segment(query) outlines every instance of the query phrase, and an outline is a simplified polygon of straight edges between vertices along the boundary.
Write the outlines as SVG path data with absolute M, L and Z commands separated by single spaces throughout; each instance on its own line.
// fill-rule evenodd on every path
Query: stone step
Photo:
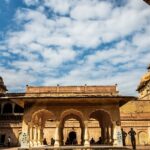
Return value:
M 26 148 L 28 147 L 24 148 L 18 148 L 18 150 L 132 150 L 129 148 L 125 147 L 111 146 L 92 146 L 88 147 L 80 146 L 61 146 L 57 148 L 52 146 L 43 146 L 45 147 L 41 146 L 43 147 L 36 147 Z

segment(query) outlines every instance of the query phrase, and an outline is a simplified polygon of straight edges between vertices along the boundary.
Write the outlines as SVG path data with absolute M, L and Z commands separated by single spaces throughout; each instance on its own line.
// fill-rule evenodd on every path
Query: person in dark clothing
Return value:
M 65 145 L 70 145 L 70 141 L 69 137 L 68 137 L 65 143 Z
M 91 146 L 93 144 L 95 144 L 95 142 L 94 138 L 91 138 L 90 142 Z
M 127 134 L 123 129 L 123 127 L 121 130 L 122 134 L 122 138 L 123 146 L 126 146 L 126 140 L 125 142 Z
M 99 140 L 95 143 L 98 144 L 102 144 L 102 137 L 99 137 Z
M 55 142 L 55 141 L 52 137 L 51 139 L 51 145 L 53 146 Z
M 46 138 L 44 138 L 43 143 L 43 145 L 47 145 L 47 141 Z
M 127 133 L 130 135 L 131 139 L 132 146 L 134 150 L 136 149 L 136 141 L 135 137 L 136 133 L 133 129 L 132 127 L 131 130 Z

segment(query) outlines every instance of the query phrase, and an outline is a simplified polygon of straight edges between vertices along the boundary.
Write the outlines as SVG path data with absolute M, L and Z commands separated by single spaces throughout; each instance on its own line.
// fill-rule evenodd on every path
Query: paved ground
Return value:
M 137 150 L 150 150 L 150 146 L 139 146 L 138 145 Z M 7 148 L 5 147 L 0 147 L 0 150 L 18 150 L 18 147 Z M 131 148 L 130 146 L 129 148 Z M 40 149 L 39 148 L 39 150 L 40 150 Z

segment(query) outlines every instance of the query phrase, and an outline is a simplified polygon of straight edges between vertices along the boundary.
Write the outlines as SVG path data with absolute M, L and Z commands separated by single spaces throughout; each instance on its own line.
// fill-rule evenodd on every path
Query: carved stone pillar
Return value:
M 116 146 L 123 146 L 122 139 L 121 126 L 116 124 L 116 122 L 113 122 L 113 127 L 114 131 L 113 134 L 114 132 L 113 137 L 114 140 L 113 145 Z
M 0 113 L 3 114 L 4 103 L 2 103 L 1 106 L 1 112 Z
M 41 126 L 38 126 L 37 131 L 38 129 L 37 134 L 38 132 L 37 139 L 37 144 L 39 145 L 43 144 L 41 142 Z
M 34 146 L 37 146 L 37 126 L 34 126 L 34 139 L 33 137 Z
M 15 103 L 13 103 L 12 106 L 12 113 L 15 113 Z
M 31 124 L 29 126 L 29 147 L 32 147 L 33 145 L 33 128 Z
M 60 132 L 59 127 L 59 121 L 56 122 L 55 136 L 55 142 L 54 147 L 59 147 L 60 145 L 60 139 L 59 134 L 60 136 L 59 130 Z
M 107 140 L 107 144 L 109 144 L 109 126 L 107 126 L 106 129 L 106 134 Z
M 89 145 L 90 147 L 89 136 L 88 125 L 88 121 L 86 121 L 84 122 L 85 126 L 84 137 L 84 146 L 88 147 Z

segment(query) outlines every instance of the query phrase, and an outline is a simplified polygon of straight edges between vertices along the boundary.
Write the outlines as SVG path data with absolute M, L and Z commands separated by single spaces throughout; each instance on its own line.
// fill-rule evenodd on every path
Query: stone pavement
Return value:
M 136 150 L 150 150 L 150 146 L 137 146 L 137 149 Z M 11 148 L 7 148 L 7 147 L 0 147 L 0 150 L 18 150 L 19 147 L 11 147 Z M 128 148 L 132 148 L 129 145 Z M 41 150 L 41 148 L 38 149 L 38 150 Z M 37 149 L 36 149 L 37 150 Z

